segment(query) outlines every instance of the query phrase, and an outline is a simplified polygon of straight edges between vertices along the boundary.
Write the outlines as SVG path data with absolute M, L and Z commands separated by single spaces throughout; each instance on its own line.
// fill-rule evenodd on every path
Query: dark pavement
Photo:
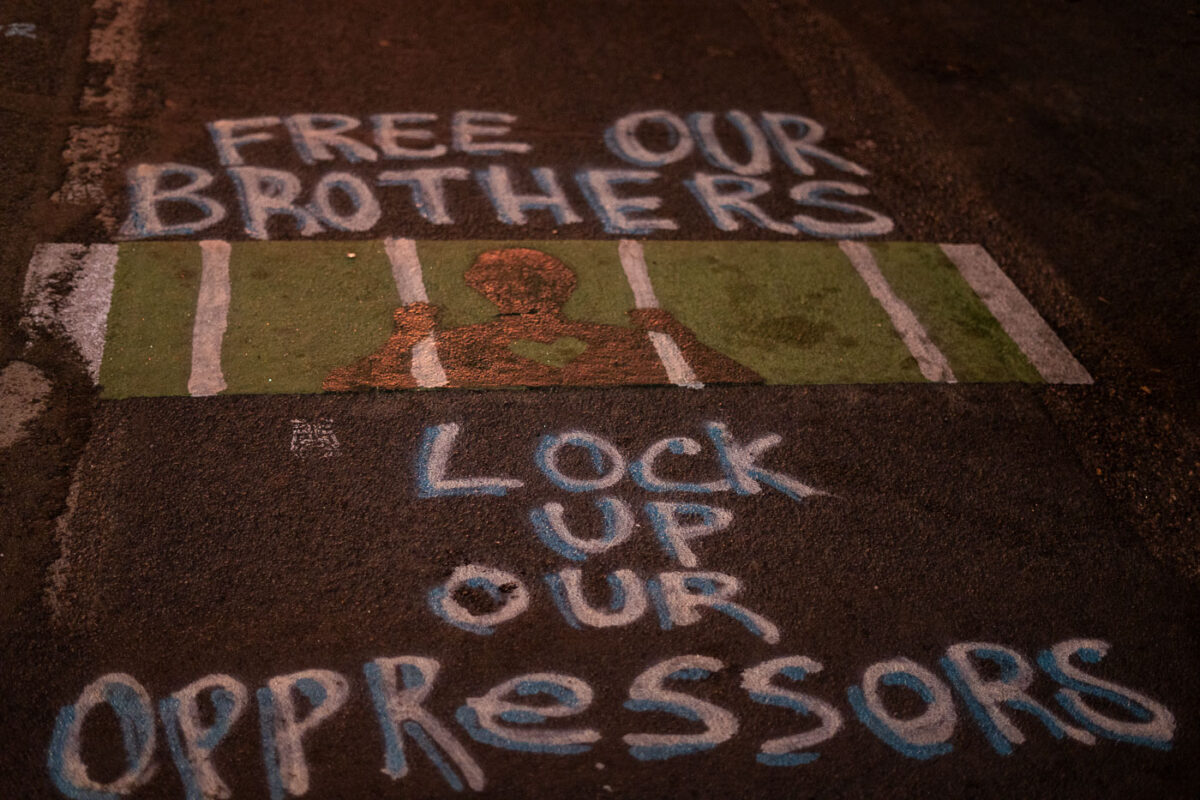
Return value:
M 93 5 L 13 3 L 0 25 L 35 24 L 36 37 L 0 36 L 3 363 L 32 363 L 52 385 L 17 441 L 1 451 L 2 797 L 424 797 L 479 790 L 494 797 L 794 797 L 798 796 L 1189 797 L 1200 791 L 1198 461 L 1195 149 L 1197 11 L 1186 4 L 923 2 L 900 9 L 856 2 L 497 3 L 97 2 Z M 67 338 L 21 326 L 23 274 L 38 243 L 105 243 L 132 236 L 126 168 L 177 163 L 215 176 L 207 196 L 230 212 L 222 222 L 168 239 L 249 239 L 233 171 L 219 161 L 206 122 L 268 116 L 428 112 L 433 138 L 403 144 L 450 148 L 438 159 L 307 162 L 280 122 L 259 125 L 274 138 L 242 146 L 246 164 L 295 174 L 305 198 L 331 170 L 370 180 L 381 202 L 377 225 L 301 236 L 298 216 L 275 215 L 265 229 L 272 240 L 549 239 L 788 240 L 742 213 L 728 230 L 685 182 L 720 169 L 696 151 L 619 193 L 662 198 L 634 215 L 671 218 L 678 227 L 637 234 L 616 230 L 577 172 L 637 168 L 605 144 L 604 131 L 625 114 L 651 110 L 805 114 L 827 128 L 821 148 L 868 168 L 864 177 L 819 156 L 807 177 L 774 148 L 758 205 L 774 221 L 802 212 L 788 190 L 810 178 L 866 186 L 856 203 L 896 223 L 883 241 L 981 243 L 1094 378 L 1092 385 L 994 383 L 472 390 L 103 399 Z M 508 166 L 532 193 L 531 167 L 553 168 L 579 221 L 528 208 L 524 224 L 510 224 L 477 177 L 447 180 L 448 225 L 430 221 L 405 187 L 378 188 L 379 172 L 421 166 L 475 171 Z M 631 469 L 613 485 L 577 493 L 558 486 L 537 454 L 543 437 L 573 431 L 602 436 L 633 466 L 655 441 L 690 436 L 702 452 L 661 455 L 658 475 L 683 486 L 655 493 Z M 386 723 L 404 717 L 370 662 L 400 656 L 439 662 L 422 725 L 400 729 L 406 776 Z M 595 499 L 626 502 L 634 520 L 629 539 L 585 559 L 536 525 L 536 510 L 557 502 L 580 537 L 605 536 Z M 460 425 L 447 475 L 520 480 L 505 493 L 430 495 L 432 428 Z M 580 568 L 585 597 L 601 610 L 623 569 L 625 611 L 647 601 L 629 623 L 598 629 L 564 611 L 562 574 Z M 511 130 L 478 138 L 528 144 L 530 152 L 464 153 L 450 120 L 468 108 L 514 115 Z M 246 691 L 204 696 L 193 725 L 208 729 L 236 707 L 228 734 L 188 737 L 165 698 L 212 674 Z M 749 459 L 767 473 L 723 460 L 715 422 L 742 445 L 775 433 L 780 441 Z M 771 696 L 747 670 L 792 655 L 820 662 L 773 675 Z M 653 503 L 704 504 L 732 515 L 720 531 L 680 532 L 709 511 Z M 467 564 L 504 571 L 457 591 L 436 592 Z M 1018 733 L 989 717 L 985 694 L 1029 680 L 1025 696 L 995 694 Z M 484 634 L 463 622 L 527 602 L 528 608 Z M 601 468 L 577 451 L 562 454 L 561 472 L 582 477 Z M 974 684 L 949 659 L 962 643 L 976 643 Z M 403 688 L 420 689 L 413 663 L 389 666 Z M 113 674 L 148 694 L 87 686 Z M 770 749 L 763 742 L 823 727 L 824 734 Z M 682 655 L 657 688 L 646 671 Z M 5 411 L 32 402 L 6 382 Z M 820 491 L 789 498 L 787 477 Z M 76 733 L 70 721 L 100 699 Z

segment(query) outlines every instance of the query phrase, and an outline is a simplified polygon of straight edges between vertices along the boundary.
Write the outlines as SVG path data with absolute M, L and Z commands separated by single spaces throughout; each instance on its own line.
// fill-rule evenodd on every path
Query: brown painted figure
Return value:
M 437 353 L 449 386 L 479 388 L 564 385 L 587 386 L 672 384 L 662 357 L 651 340 L 650 332 L 665 334 L 674 342 L 697 381 L 704 383 L 760 383 L 759 374 L 702 344 L 691 331 L 664 309 L 634 309 L 628 312 L 634 328 L 570 320 L 562 314 L 562 307 L 576 287 L 576 275 L 561 261 L 536 249 L 510 248 L 482 253 L 465 273 L 465 282 L 500 309 L 496 320 L 438 331 L 439 308 L 426 302 L 411 303 L 394 311 L 394 333 L 381 349 L 355 363 L 333 370 L 322 384 L 326 391 L 418 388 L 412 372 L 413 348 L 433 334 Z

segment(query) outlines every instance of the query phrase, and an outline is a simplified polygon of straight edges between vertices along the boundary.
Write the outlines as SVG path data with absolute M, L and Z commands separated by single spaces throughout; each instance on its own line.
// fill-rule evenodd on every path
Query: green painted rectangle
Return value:
M 651 280 L 661 304 L 692 330 L 702 342 L 760 373 L 769 384 L 802 384 L 924 381 L 915 361 L 894 330 L 889 319 L 835 243 L 650 242 L 644 247 Z
M 350 242 L 321 241 L 317 242 L 234 242 L 230 262 L 231 298 L 221 360 L 229 394 L 320 393 L 322 380 L 331 370 L 379 347 L 392 331 L 392 313 L 400 302 L 382 241 Z
M 186 395 L 191 366 L 193 321 L 201 276 L 201 256 L 199 247 L 193 243 L 153 242 L 136 242 L 120 244 L 111 305 L 108 316 L 105 350 L 100 372 L 102 398 Z
M 682 326 L 677 336 L 754 371 L 768 384 L 923 382 L 922 372 L 884 309 L 835 242 L 656 242 L 642 243 L 649 279 L 663 316 Z M 220 359 L 228 394 L 316 393 L 329 373 L 379 351 L 393 334 L 393 315 L 401 303 L 383 241 L 233 242 L 230 257 L 230 300 Z M 200 248 L 197 242 L 143 242 L 121 245 L 100 378 L 104 397 L 187 395 L 194 319 L 202 270 Z M 872 243 L 870 250 L 892 292 L 910 309 L 960 381 L 1040 381 L 1038 373 L 937 245 L 914 243 Z M 623 268 L 616 241 L 417 241 L 416 247 L 425 289 L 439 316 L 435 334 L 502 319 L 497 306 L 463 280 L 466 272 L 484 252 L 516 248 L 535 249 L 558 259 L 574 274 L 574 286 L 561 310 L 567 320 L 636 329 L 634 293 Z M 522 338 L 511 343 L 512 353 L 559 369 L 586 349 L 585 343 L 566 335 L 557 341 Z

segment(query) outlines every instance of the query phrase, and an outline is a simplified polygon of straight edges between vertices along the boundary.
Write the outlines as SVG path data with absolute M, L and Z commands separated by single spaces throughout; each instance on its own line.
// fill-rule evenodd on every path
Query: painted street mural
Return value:
M 1189 490 L 1196 436 L 1186 410 L 1188 251 L 1187 73 L 1181 67 L 1195 20 L 1178 3 L 1120 12 L 1120 4 L 872 4 L 824 0 L 207 2 L 192 0 L 17 1 L 0 20 L 0 127 L 4 132 L 3 225 L 0 358 L 0 520 L 0 615 L 0 800 L 222 800 L 963 798 L 1085 800 L 1200 796 L 1200 610 Z
M 806 641 L 814 626 L 790 592 L 801 558 L 757 555 L 822 542 L 821 533 L 865 492 L 802 466 L 807 447 L 794 430 L 698 410 L 705 398 L 815 384 L 1091 383 L 1091 378 L 982 246 L 882 241 L 893 221 L 854 199 L 867 195 L 864 168 L 820 146 L 825 128 L 801 115 L 648 111 L 622 116 L 602 137 L 621 169 L 575 169 L 575 197 L 556 168 L 488 164 L 363 172 L 382 160 L 497 159 L 531 153 L 509 113 L 457 112 L 440 142 L 434 114 L 309 115 L 213 121 L 208 128 L 223 171 L 176 163 L 139 165 L 129 170 L 129 211 L 119 244 L 43 244 L 30 265 L 25 286 L 26 330 L 70 342 L 105 400 L 160 397 L 162 402 L 228 402 L 278 394 L 332 404 L 289 412 L 278 435 L 290 471 L 345 470 L 360 490 L 386 477 L 377 514 L 403 530 L 428 519 L 462 538 L 424 560 L 397 547 L 399 585 L 387 589 L 386 607 L 420 633 L 378 640 L 356 608 L 388 582 L 372 572 L 327 588 L 343 600 L 328 610 L 358 661 L 290 655 L 286 672 L 216 665 L 166 686 L 121 667 L 100 673 L 59 709 L 44 763 L 56 791 L 75 800 L 124 797 L 173 785 L 186 800 L 323 796 L 347 769 L 372 771 L 424 793 L 505 791 L 522 759 L 593 759 L 596 770 L 650 768 L 698 759 L 771 771 L 811 769 L 844 739 L 920 764 L 951 757 L 972 736 L 1006 757 L 1033 737 L 1043 746 L 1095 748 L 1099 742 L 1169 752 L 1177 725 L 1171 709 L 1103 662 L 1119 646 L 1085 631 L 1020 646 L 947 629 L 922 661 L 887 647 L 844 659 Z M 584 421 L 526 424 L 521 435 L 482 449 L 474 420 L 438 410 L 473 389 L 598 388 L 616 404 L 627 387 L 658 387 L 656 407 L 688 407 L 692 426 L 647 439 L 633 428 L 616 437 Z M 320 239 L 321 235 L 395 229 L 376 193 L 405 191 L 422 223 L 454 230 L 458 191 L 473 181 L 508 227 L 548 214 L 568 234 L 586 207 L 611 238 L 477 240 L 436 238 Z M 659 167 L 691 159 L 723 173 L 695 172 L 684 184 L 717 231 L 757 230 L 802 241 L 659 241 L 652 234 L 680 230 L 654 189 Z M 303 517 L 257 523 L 287 541 L 366 516 L 325 473 L 282 507 Z M 203 565 L 191 535 L 167 534 L 151 500 L 116 532 L 109 517 L 92 521 L 133 549 L 168 540 L 179 564 Z M 389 450 L 386 468 L 361 462 L 363 429 L 338 414 L 365 393 L 376 402 L 420 404 L 367 427 Z M 255 538 L 213 497 L 198 534 L 238 549 Z M 132 580 L 114 561 L 96 563 L 96 593 L 118 608 Z M 299 172 L 247 163 L 284 145 L 307 168 L 345 162 L 311 182 Z M 782 217 L 769 174 L 777 162 L 801 179 L 783 193 L 808 212 Z M 349 729 L 376 743 L 344 764 L 328 744 Z M 502 410 L 520 396 L 535 414 L 562 403 L 551 394 L 488 392 Z M 179 453 L 223 439 L 181 422 Z M 352 565 L 354 544 L 335 539 L 306 547 Z M 577 655 L 599 636 L 613 656 L 602 663 Z M 239 215 L 245 239 L 211 237 Z M 224 592 L 181 601 L 195 609 L 223 603 Z M 271 570 L 256 550 L 235 563 Z M 222 181 L 236 188 L 236 210 L 219 194 Z M 242 502 L 246 509 L 275 508 L 274 498 Z M 402 418 L 411 434 L 383 434 Z M 736 158 L 722 136 L 737 134 Z
M 73 341 L 106 397 L 564 386 L 880 383 L 887 382 L 1091 382 L 1090 377 L 981 246 L 874 241 L 894 230 L 893 220 L 865 204 L 867 168 L 825 147 L 826 126 L 804 114 L 742 111 L 680 113 L 660 109 L 627 113 L 597 132 L 601 168 L 523 166 L 538 155 L 514 114 L 494 111 L 402 112 L 363 116 L 311 113 L 216 120 L 205 126 L 219 169 L 176 163 L 142 163 L 127 170 L 128 210 L 118 245 L 44 245 L 36 254 L 26 280 L 27 329 L 63 334 Z M 483 191 L 500 227 L 517 229 L 553 220 L 553 240 L 452 240 L 461 206 L 472 220 L 482 212 L 461 194 L 470 184 Z M 682 230 L 655 184 L 691 165 L 699 168 L 682 182 L 715 231 L 811 241 L 703 241 L 705 231 Z M 316 240 L 324 234 L 359 235 L 382 230 L 425 230 L 433 235 L 346 241 Z M 578 239 L 585 206 L 610 239 Z M 378 171 L 379 165 L 398 161 L 431 166 Z M 651 236 L 697 234 L 699 241 L 661 241 Z M 781 212 L 781 194 L 808 211 Z M 70 309 L 58 295 L 71 286 Z M 780 173 L 800 182 L 777 186 Z
M 920 781 L 959 780 L 965 797 L 1035 763 L 1044 775 L 1132 764 L 1148 773 L 1186 752 L 1189 653 L 1169 653 L 1187 619 L 1113 629 L 1112 619 L 1176 602 L 1145 561 L 1096 555 L 1090 538 L 1119 540 L 1119 526 L 1035 396 L 1088 390 L 1093 378 L 1009 277 L 996 227 L 920 223 L 931 241 L 910 241 L 909 208 L 940 213 L 942 197 L 904 197 L 871 173 L 902 158 L 878 123 L 848 125 L 844 136 L 802 108 L 837 108 L 797 92 L 787 64 L 762 69 L 759 32 L 708 83 L 743 73 L 760 77 L 697 101 L 656 70 L 611 63 L 597 80 L 634 85 L 641 100 L 604 102 L 593 117 L 571 86 L 568 115 L 480 90 L 433 102 L 406 81 L 433 60 L 448 82 L 481 86 L 493 69 L 467 69 L 412 40 L 376 35 L 350 59 L 394 47 L 410 66 L 345 75 L 319 52 L 299 93 L 274 95 L 271 56 L 239 96 L 195 78 L 141 99 L 135 34 L 147 2 L 99 2 L 89 59 L 104 68 L 87 83 L 69 138 L 60 201 L 95 204 L 94 219 L 35 249 L 22 289 L 24 333 L 65 344 L 99 401 L 56 539 L 44 602 L 63 641 L 60 671 L 39 688 L 45 735 L 33 742 L 44 790 L 72 800 L 393 797 L 723 796 L 732 779 L 747 798 L 832 794 L 861 766 L 875 776 L 844 793 L 922 795 Z M 273 30 L 259 41 L 301 53 L 314 33 Z M 932 196 L 954 178 L 913 159 Z M 443 11 L 434 4 L 402 21 L 406 37 Z M 14 22 L 5 36 L 33 36 Z

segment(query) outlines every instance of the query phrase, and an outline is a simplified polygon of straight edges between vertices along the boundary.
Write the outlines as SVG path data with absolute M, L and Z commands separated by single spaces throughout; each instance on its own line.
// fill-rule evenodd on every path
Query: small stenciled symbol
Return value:
M 333 430 L 333 420 L 328 418 L 318 418 L 313 420 L 291 419 L 292 430 L 290 448 L 294 455 L 302 457 L 312 456 L 331 457 L 338 453 L 340 444 Z
M 4 25 L 0 25 L 0 30 L 3 30 L 5 38 L 14 37 L 33 39 L 37 39 L 36 29 L 36 25 L 32 23 L 11 23 Z

